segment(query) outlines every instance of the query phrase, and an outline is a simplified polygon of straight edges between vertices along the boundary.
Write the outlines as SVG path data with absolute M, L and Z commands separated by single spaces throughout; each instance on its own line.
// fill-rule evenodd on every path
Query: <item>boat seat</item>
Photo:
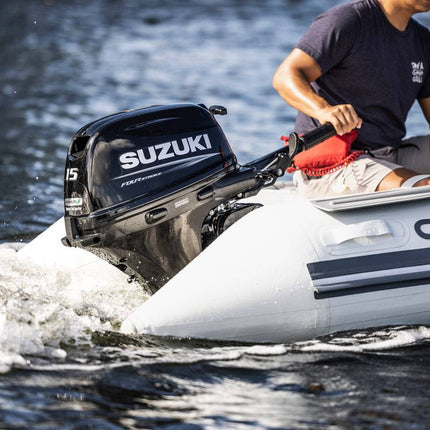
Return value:
M 423 179 L 430 178 L 430 174 L 425 174 L 421 175 L 416 175 L 406 180 L 401 186 L 401 188 L 411 188 L 418 182 Z

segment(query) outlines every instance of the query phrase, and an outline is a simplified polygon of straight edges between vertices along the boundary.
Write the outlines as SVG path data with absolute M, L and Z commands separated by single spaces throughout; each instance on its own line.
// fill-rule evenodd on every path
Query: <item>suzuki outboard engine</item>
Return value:
M 207 107 L 190 103 L 153 107 L 123 112 L 102 118 L 83 127 L 73 136 L 68 153 L 65 172 L 65 211 L 66 237 L 62 239 L 64 245 L 83 248 L 106 260 L 141 283 L 148 293 L 154 293 L 194 258 L 223 231 L 243 216 L 260 205 L 237 203 L 238 199 L 254 195 L 264 186 L 270 185 L 282 176 L 296 154 L 317 144 L 335 133 L 334 128 L 327 124 L 301 137 L 291 132 L 288 147 L 282 147 L 263 157 L 240 167 L 232 150 L 214 115 L 227 113 L 222 106 Z
M 158 106 L 118 113 L 95 121 L 80 129 L 72 139 L 68 152 L 65 174 L 65 220 L 67 237 L 62 240 L 65 245 L 83 248 L 106 260 L 139 281 L 149 293 L 153 293 L 201 252 L 203 248 L 237 218 L 253 209 L 256 205 L 230 205 L 230 199 L 252 193 L 257 183 L 254 166 L 240 167 L 223 132 L 214 117 L 215 113 L 226 114 L 226 109 L 218 105 L 207 109 L 204 105 L 178 104 L 166 106 Z

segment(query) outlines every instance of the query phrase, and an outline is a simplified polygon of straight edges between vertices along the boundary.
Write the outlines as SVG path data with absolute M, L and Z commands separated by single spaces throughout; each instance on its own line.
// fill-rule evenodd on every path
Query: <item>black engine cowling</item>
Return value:
M 210 242 L 215 226 L 226 224 L 226 218 L 231 212 L 246 213 L 256 206 L 245 206 L 214 215 L 214 209 L 256 186 L 255 167 L 240 167 L 223 132 L 214 117 L 214 113 L 224 113 L 221 107 L 207 109 L 204 105 L 178 104 L 166 106 L 158 106 L 118 113 L 95 121 L 80 129 L 72 139 L 68 152 L 65 175 L 65 219 L 67 236 L 62 242 L 69 246 L 82 247 L 106 260 L 139 281 L 152 294 L 201 252 L 205 242 Z

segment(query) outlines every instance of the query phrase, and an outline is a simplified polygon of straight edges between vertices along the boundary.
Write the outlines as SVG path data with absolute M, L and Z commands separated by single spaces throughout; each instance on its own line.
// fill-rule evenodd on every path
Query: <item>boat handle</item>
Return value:
M 366 221 L 354 224 L 346 225 L 321 232 L 320 237 L 321 241 L 324 246 L 332 246 L 339 245 L 350 240 L 356 240 L 354 239 L 375 237 L 393 234 L 391 229 L 387 222 L 383 220 L 373 220 L 369 221 Z

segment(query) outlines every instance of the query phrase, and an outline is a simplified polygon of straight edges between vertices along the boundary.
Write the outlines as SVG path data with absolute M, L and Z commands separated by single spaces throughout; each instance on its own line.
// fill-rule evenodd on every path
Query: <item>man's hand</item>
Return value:
M 357 114 L 355 110 L 352 105 L 346 104 L 341 105 L 337 105 L 333 106 L 329 105 L 323 108 L 318 112 L 317 119 L 321 124 L 327 123 L 331 123 L 334 127 L 339 135 L 345 134 L 356 128 L 360 128 L 362 124 L 362 120 Z

